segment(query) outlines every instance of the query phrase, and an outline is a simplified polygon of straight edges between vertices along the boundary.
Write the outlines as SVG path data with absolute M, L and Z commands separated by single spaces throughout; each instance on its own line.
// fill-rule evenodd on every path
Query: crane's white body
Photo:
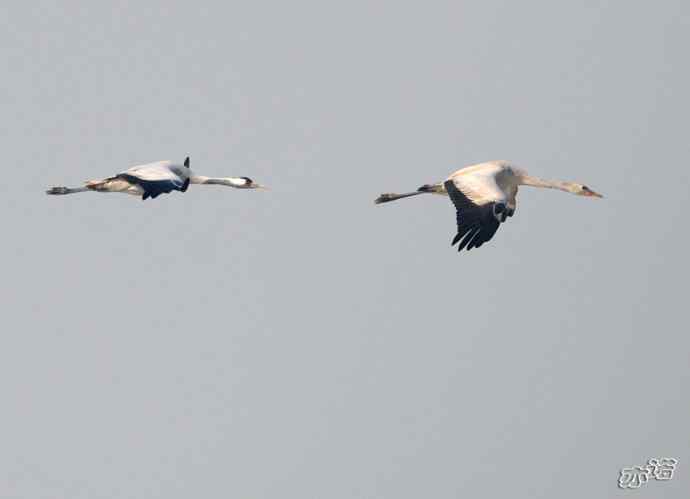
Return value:
M 152 182 L 168 182 L 173 185 L 181 187 L 187 179 L 193 178 L 193 172 L 190 168 L 183 165 L 176 164 L 169 160 L 165 160 L 131 167 L 120 174 L 128 174 L 140 180 Z M 137 190 L 132 194 L 141 194 L 141 188 L 136 184 Z
M 146 190 L 144 185 L 151 184 L 168 187 L 169 191 L 174 190 L 182 190 L 188 180 L 192 178 L 193 174 L 190 168 L 165 160 L 132 167 L 109 178 L 86 181 L 85 185 L 86 189 L 99 192 L 116 192 L 139 196 L 145 195 Z
M 503 202 L 515 210 L 516 204 L 516 197 L 522 172 L 506 161 L 498 160 L 479 164 L 460 169 L 450 175 L 447 179 L 453 181 L 458 188 L 477 205 L 481 205 L 491 202 Z

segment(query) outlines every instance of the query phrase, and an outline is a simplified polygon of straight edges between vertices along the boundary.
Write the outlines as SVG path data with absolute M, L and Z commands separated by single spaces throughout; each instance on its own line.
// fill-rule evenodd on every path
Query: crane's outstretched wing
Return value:
M 135 185 L 139 185 L 144 191 L 142 199 L 146 200 L 148 197 L 155 198 L 160 194 L 172 192 L 174 189 L 185 193 L 190 183 L 189 175 L 184 169 L 177 167 L 170 161 L 161 161 L 159 162 L 136 166 L 129 169 L 115 176 Z
M 465 186 L 460 180 L 460 189 L 453 179 L 445 181 L 444 186 L 457 211 L 456 215 L 458 231 L 452 242 L 452 246 L 460 242 L 458 250 L 477 248 L 492 238 L 498 229 L 500 224 L 505 221 L 507 216 L 512 216 L 513 211 L 507 207 L 503 193 L 494 185 L 489 185 L 488 193 L 486 186 L 482 186 L 481 193 L 472 182 Z M 463 192 L 463 188 L 468 192 Z

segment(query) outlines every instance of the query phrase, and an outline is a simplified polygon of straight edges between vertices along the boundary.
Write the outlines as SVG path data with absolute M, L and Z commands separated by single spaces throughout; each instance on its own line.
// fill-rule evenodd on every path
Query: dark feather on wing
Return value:
M 189 184 L 189 178 L 184 183 L 180 183 L 170 180 L 158 180 L 154 181 L 148 180 L 143 180 L 136 176 L 125 173 L 122 173 L 116 176 L 134 185 L 139 185 L 144 191 L 142 197 L 143 201 L 150 197 L 150 198 L 154 199 L 161 194 L 165 193 L 169 193 L 175 190 L 185 192 Z
M 465 194 L 460 191 L 451 179 L 443 183 L 449 196 L 456 208 L 457 234 L 452 241 L 452 245 L 459 243 L 458 250 L 479 248 L 483 244 L 491 239 L 497 231 L 500 224 L 497 215 L 501 218 L 501 221 L 505 221 L 508 212 L 506 206 L 502 203 L 489 203 L 482 205 L 478 205 L 471 201 Z

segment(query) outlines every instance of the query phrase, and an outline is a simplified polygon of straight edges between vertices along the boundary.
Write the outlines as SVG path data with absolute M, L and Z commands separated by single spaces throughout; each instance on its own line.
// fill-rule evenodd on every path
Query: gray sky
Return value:
M 4 498 L 343 498 L 497 497 L 528 498 L 688 497 L 690 486 L 687 307 L 689 174 L 688 155 L 690 8 L 686 1 L 536 2 L 297 2 L 150 3 L 12 2 L 0 20 L 3 127 L 3 330 L 1 365 L 0 496 Z M 480 250 L 460 255 L 450 248 L 455 216 L 449 200 L 425 196 L 375 208 L 372 201 L 380 192 L 405 190 L 444 178 L 462 165 L 502 158 L 513 160 L 536 176 L 583 182 L 607 197 L 597 201 L 552 191 L 522 189 L 517 214 Z M 190 155 L 197 174 L 247 175 L 273 188 L 269 193 L 198 187 L 145 202 L 123 195 L 44 196 L 44 188 L 107 176 L 136 164 Z M 672 482 L 651 481 L 635 494 L 616 488 L 619 470 L 658 456 L 681 460 Z

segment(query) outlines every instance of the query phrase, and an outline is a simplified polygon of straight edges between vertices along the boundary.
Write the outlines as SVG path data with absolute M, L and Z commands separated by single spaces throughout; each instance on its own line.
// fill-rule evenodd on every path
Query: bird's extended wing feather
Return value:
M 452 242 L 452 246 L 459 243 L 458 250 L 477 248 L 492 238 L 498 229 L 500 223 L 504 221 L 509 214 L 502 192 L 499 188 L 479 189 L 479 182 L 469 182 L 467 186 L 456 180 L 450 179 L 445 182 L 444 186 L 456 208 L 456 216 L 458 231 Z

